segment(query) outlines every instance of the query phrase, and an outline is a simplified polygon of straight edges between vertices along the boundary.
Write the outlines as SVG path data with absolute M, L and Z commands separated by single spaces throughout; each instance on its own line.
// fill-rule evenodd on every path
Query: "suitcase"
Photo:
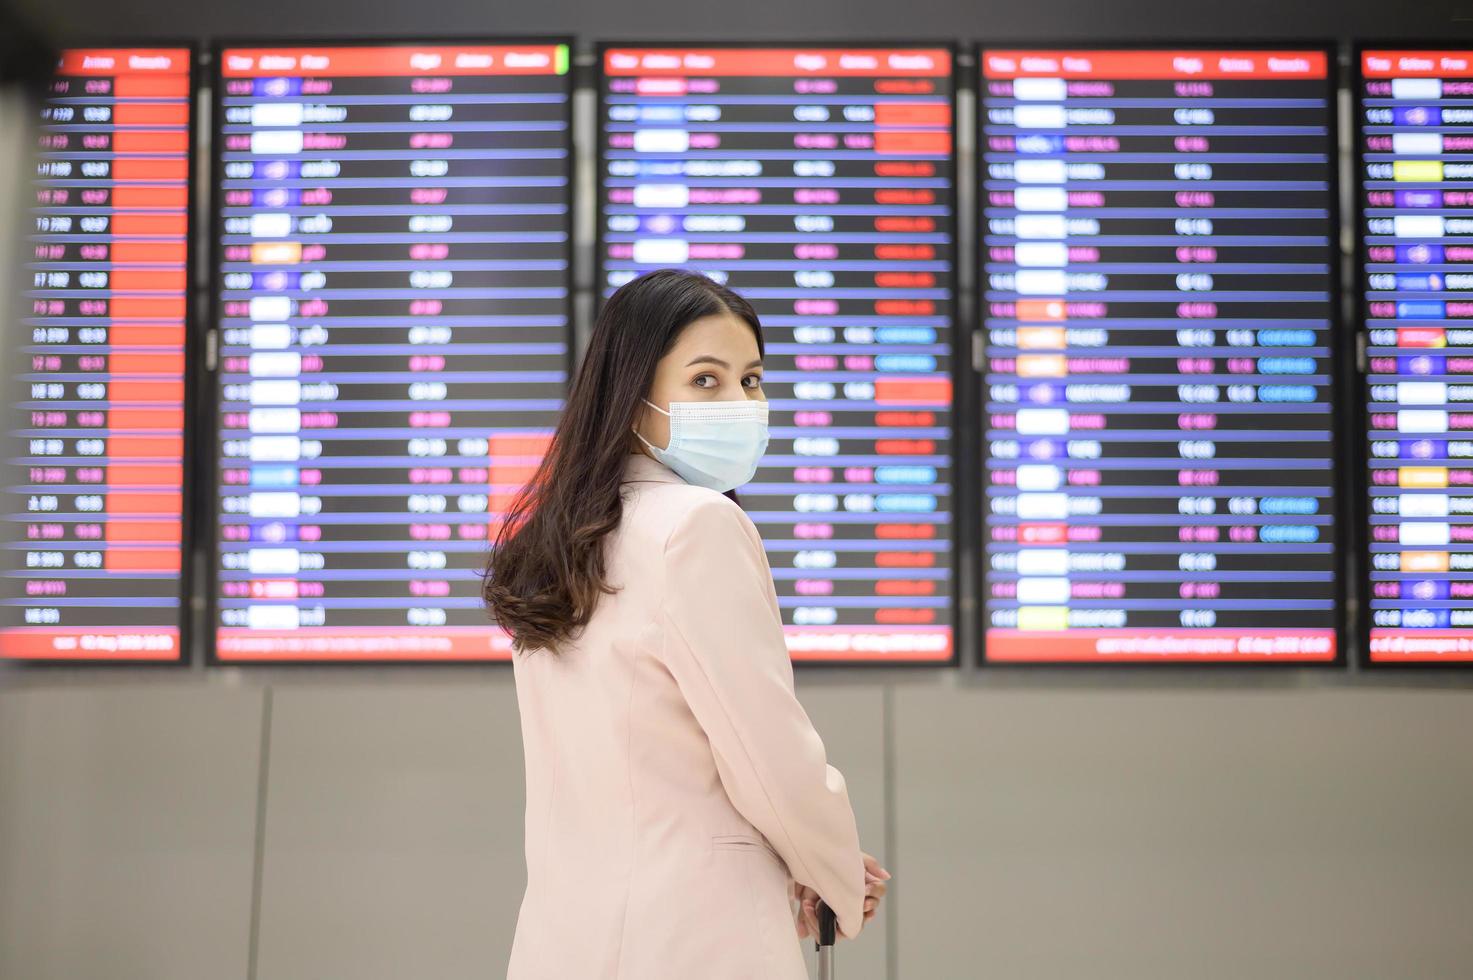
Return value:
M 820 900 L 816 909 L 819 928 L 819 932 L 815 942 L 815 947 L 818 953 L 819 980 L 834 980 L 834 950 L 836 939 L 836 918 L 833 910 Z

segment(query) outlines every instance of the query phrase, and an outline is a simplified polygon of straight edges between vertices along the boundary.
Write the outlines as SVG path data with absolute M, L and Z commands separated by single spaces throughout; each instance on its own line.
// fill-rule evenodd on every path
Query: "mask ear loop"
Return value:
M 635 428 L 631 426 L 631 432 L 642 442 L 654 452 L 657 454 L 662 451 L 650 442 Z M 670 412 L 662 409 L 645 399 L 640 399 L 646 404 L 658 412 L 669 417 L 673 417 Z

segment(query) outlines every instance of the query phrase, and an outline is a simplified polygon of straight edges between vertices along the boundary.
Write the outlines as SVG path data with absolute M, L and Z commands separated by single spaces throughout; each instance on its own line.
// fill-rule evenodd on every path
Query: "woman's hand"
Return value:
M 811 936 L 818 938 L 818 928 L 816 908 L 819 897 L 817 892 L 808 886 L 802 885 L 793 881 L 793 895 L 799 904 L 796 922 L 797 937 L 801 939 Z
M 879 864 L 878 860 L 868 854 L 863 854 L 866 874 L 866 896 L 864 904 L 864 921 L 868 922 L 876 914 L 880 901 L 886 893 L 888 880 L 893 876 Z
M 872 856 L 864 853 L 866 888 L 862 922 L 869 922 L 877 912 L 880 901 L 886 893 L 888 880 L 893 876 Z M 799 904 L 796 926 L 797 934 L 800 939 L 818 935 L 817 907 L 820 897 L 814 889 L 793 881 L 793 896 Z

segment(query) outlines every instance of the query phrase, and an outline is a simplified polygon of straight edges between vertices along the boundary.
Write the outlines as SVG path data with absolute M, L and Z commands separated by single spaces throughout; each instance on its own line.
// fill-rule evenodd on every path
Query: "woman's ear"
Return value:
M 650 410 L 642 400 L 637 404 L 631 424 L 631 430 L 627 436 L 627 441 L 632 452 L 637 452 L 649 455 L 640 437 L 648 414 Z

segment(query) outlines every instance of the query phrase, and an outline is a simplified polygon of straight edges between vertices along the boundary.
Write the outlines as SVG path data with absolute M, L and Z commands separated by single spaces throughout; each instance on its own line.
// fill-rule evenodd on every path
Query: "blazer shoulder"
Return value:
M 629 525 L 627 539 L 641 547 L 658 549 L 656 553 L 664 552 L 676 536 L 718 536 L 731 534 L 731 529 L 740 528 L 760 543 L 755 527 L 741 507 L 723 494 L 708 488 L 682 483 L 662 483 L 645 486 L 626 507 L 625 518 Z

